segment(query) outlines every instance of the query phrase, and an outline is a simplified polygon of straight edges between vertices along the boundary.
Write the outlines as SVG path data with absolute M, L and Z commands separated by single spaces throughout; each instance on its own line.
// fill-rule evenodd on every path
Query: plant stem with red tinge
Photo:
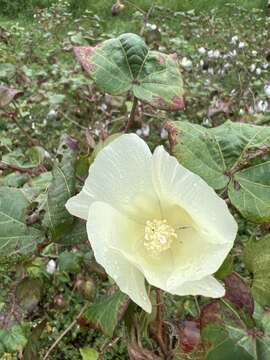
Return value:
M 166 345 L 163 337 L 164 333 L 163 328 L 163 304 L 161 301 L 161 291 L 158 287 L 156 290 L 156 305 L 157 307 L 156 324 L 157 329 L 156 334 L 156 341 L 158 344 L 165 358 L 166 359 L 170 358 L 170 354 L 166 347 Z
M 125 128 L 125 132 L 126 132 L 133 126 L 135 119 L 136 109 L 137 111 L 138 100 L 135 96 L 134 98 L 132 108 L 130 113 L 128 121 Z

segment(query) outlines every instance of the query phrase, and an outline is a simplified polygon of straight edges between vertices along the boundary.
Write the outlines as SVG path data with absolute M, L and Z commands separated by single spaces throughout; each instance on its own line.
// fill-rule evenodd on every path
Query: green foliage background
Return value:
M 19 14 L 28 13 L 32 13 L 35 8 L 40 7 L 47 7 L 58 1 L 52 0 L 0 0 L 0 15 L 7 15 L 15 17 Z M 224 4 L 224 0 L 166 0 L 158 0 L 154 3 L 170 8 L 175 11 L 188 11 L 186 10 L 194 9 L 199 12 L 203 10 L 210 10 L 211 8 L 218 7 L 223 10 Z M 99 0 L 95 1 L 89 0 L 68 0 L 70 5 L 70 9 L 74 14 L 78 15 L 87 9 L 91 9 L 101 14 L 106 13 L 106 9 L 110 7 L 112 2 L 105 0 Z M 249 9 L 254 8 L 266 9 L 267 0 L 229 0 L 225 3 L 231 3 L 232 5 L 245 7 Z M 151 6 L 153 0 L 134 0 L 134 3 L 145 10 Z
M 125 95 L 112 98 L 96 88 L 94 83 L 81 69 L 72 51 L 72 46 L 92 45 L 125 32 L 141 33 L 143 17 L 128 6 L 116 17 L 111 16 L 112 1 L 70 1 L 68 5 L 49 7 L 46 1 L 0 1 L 0 85 L 16 88 L 24 94 L 14 101 L 6 101 L 1 93 L 0 102 L 5 102 L 5 112 L 0 112 L 0 162 L 0 200 L 1 243 L 0 250 L 0 359 L 38 360 L 43 358 L 50 347 L 61 335 L 83 310 L 83 314 L 50 355 L 52 360 L 81 360 L 83 355 L 101 353 L 105 360 L 128 359 L 127 348 L 129 341 L 127 333 L 133 323 L 138 324 L 143 347 L 155 352 L 159 349 L 147 330 L 155 318 L 155 312 L 150 317 L 144 314 L 122 294 L 95 261 L 85 231 L 85 224 L 68 214 L 64 206 L 67 199 L 80 190 L 89 167 L 98 151 L 121 131 L 132 105 L 130 98 Z M 178 134 L 171 149 L 184 165 L 202 176 L 230 205 L 230 209 L 238 222 L 239 230 L 234 248 L 215 276 L 226 283 L 227 296 L 219 302 L 208 298 L 180 297 L 163 294 L 165 306 L 164 318 L 173 330 L 173 343 L 178 343 L 173 360 L 217 360 L 246 359 L 266 360 L 270 359 L 270 287 L 269 188 L 269 104 L 263 111 L 260 105 L 270 102 L 263 86 L 270 84 L 269 61 L 269 20 L 261 10 L 266 5 L 264 1 L 237 1 L 246 8 L 224 5 L 224 1 L 160 1 L 156 3 L 172 7 L 172 13 L 164 7 L 155 11 L 148 21 L 159 26 L 160 34 L 154 33 L 146 27 L 144 34 L 150 48 L 155 50 L 159 45 L 162 52 L 169 53 L 177 52 L 181 61 L 181 69 L 185 83 L 187 108 L 183 112 L 171 113 L 156 110 L 143 103 L 134 128 L 144 138 L 152 149 L 161 144 L 169 146 L 164 133 L 164 122 L 170 119 Z M 153 1 L 139 0 L 135 3 L 146 10 Z M 194 7 L 199 11 L 181 14 L 173 12 Z M 220 50 L 220 55 L 215 58 L 208 56 L 208 50 Z M 54 273 L 48 273 L 48 264 L 52 259 L 55 263 Z M 120 313 L 129 305 L 124 321 L 119 321 Z M 202 342 L 193 346 L 194 336 Z M 245 42 L 245 48 L 239 48 L 239 41 Z M 198 51 L 201 46 L 206 49 L 204 55 Z M 235 45 L 231 42 L 234 36 L 239 38 Z M 261 168 L 260 177 L 256 171 L 258 163 Z M 259 70 L 258 74 L 250 68 L 254 65 Z M 205 168 L 211 163 L 211 175 Z M 217 9 L 211 8 L 215 4 L 223 5 Z M 222 157 L 226 166 L 220 169 Z M 44 6 L 42 12 L 34 9 Z M 155 298 L 153 290 L 151 295 L 154 304 Z

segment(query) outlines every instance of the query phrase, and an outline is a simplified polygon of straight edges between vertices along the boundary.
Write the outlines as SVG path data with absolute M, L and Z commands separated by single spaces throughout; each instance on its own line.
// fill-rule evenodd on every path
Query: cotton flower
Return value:
M 212 275 L 220 266 L 231 249 L 237 232 L 237 224 L 227 208 L 226 202 L 219 198 L 211 187 L 202 179 L 182 166 L 160 146 L 152 154 L 145 142 L 135 134 L 126 134 L 117 138 L 99 152 L 94 162 L 90 167 L 88 177 L 80 193 L 68 200 L 66 207 L 71 214 L 87 220 L 87 233 L 96 259 L 114 280 L 122 291 L 147 312 L 151 312 L 152 306 L 145 287 L 145 279 L 150 284 L 172 294 L 181 295 L 201 295 L 216 298 L 224 295 L 224 288 Z
M 247 45 L 243 42 L 240 42 L 238 46 L 240 49 L 245 47 Z

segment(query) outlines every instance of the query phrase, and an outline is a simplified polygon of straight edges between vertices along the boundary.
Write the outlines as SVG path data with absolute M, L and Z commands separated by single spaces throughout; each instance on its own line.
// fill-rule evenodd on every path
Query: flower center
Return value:
M 148 220 L 146 223 L 145 228 L 144 245 L 151 254 L 156 257 L 162 252 L 169 249 L 174 239 L 177 239 L 177 234 L 175 230 L 172 226 L 168 225 L 167 220 L 159 220 L 153 219 L 155 220 Z

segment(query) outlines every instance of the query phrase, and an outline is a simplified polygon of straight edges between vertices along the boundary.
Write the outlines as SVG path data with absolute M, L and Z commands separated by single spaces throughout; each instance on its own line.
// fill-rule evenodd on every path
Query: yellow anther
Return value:
M 175 230 L 172 226 L 168 225 L 167 220 L 159 220 L 153 219 L 155 220 L 149 220 L 146 222 L 145 229 L 144 245 L 149 252 L 150 252 L 152 256 L 158 256 L 162 252 L 169 249 L 174 239 L 177 239 L 177 234 Z

